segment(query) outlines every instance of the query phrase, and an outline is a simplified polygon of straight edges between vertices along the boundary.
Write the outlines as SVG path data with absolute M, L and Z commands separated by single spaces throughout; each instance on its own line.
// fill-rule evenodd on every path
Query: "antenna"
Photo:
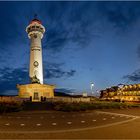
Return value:
M 34 14 L 34 19 L 37 19 L 37 14 Z

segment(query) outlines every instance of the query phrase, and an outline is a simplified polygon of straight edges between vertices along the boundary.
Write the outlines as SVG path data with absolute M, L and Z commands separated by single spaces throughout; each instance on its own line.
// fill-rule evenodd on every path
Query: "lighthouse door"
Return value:
M 38 92 L 34 92 L 34 96 L 33 100 L 35 101 L 39 101 L 39 93 Z

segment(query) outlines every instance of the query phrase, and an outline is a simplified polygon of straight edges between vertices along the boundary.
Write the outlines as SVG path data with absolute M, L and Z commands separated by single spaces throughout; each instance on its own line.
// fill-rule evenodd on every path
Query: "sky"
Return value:
M 25 2 L 4 2 L 0 1 L 0 46 L 1 50 L 0 57 L 0 94 L 17 94 L 16 84 L 26 84 L 30 83 L 29 74 L 30 43 L 25 29 L 33 18 L 36 13 L 46 29 L 46 31 L 42 40 L 43 56 L 44 83 L 49 84 L 54 84 L 60 91 L 80 93 L 85 92 L 91 93 L 90 84 L 94 82 L 94 91 L 100 90 L 112 86 L 120 84 L 132 84 L 140 82 L 140 2 L 123 2 L 119 1 L 115 2 L 111 2 L 79 1 L 75 2 L 69 1 L 47 1 L 39 2 L 35 1 Z

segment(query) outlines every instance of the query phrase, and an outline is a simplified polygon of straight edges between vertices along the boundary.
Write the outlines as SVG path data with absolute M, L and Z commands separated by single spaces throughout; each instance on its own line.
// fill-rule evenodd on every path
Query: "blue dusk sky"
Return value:
M 46 29 L 46 32 L 42 41 L 43 55 L 43 59 L 44 83 L 51 84 L 55 84 L 58 89 L 69 92 L 86 92 L 90 93 L 90 84 L 92 81 L 95 85 L 94 90 L 100 90 L 114 85 L 123 84 L 131 84 L 140 82 L 140 2 L 90 2 L 83 1 L 79 2 L 50 1 L 38 2 L 4 2 L 0 1 L 0 47 L 1 51 L 0 56 L 0 94 L 17 94 L 16 84 L 23 84 L 30 83 L 28 70 L 29 68 L 30 42 L 25 31 L 26 27 L 34 17 L 35 13 L 42 22 Z

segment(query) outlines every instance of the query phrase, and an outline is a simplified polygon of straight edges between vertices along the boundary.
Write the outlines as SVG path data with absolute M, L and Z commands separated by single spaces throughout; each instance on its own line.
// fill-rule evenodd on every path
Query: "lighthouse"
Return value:
M 43 81 L 43 71 L 42 54 L 42 45 L 41 41 L 45 32 L 45 28 L 42 24 L 41 21 L 36 18 L 36 15 L 35 17 L 29 24 L 26 28 L 26 31 L 30 40 L 30 59 L 29 72 L 29 76 L 31 80 L 31 82 L 27 84 L 17 84 L 18 92 L 19 97 L 20 97 L 23 99 L 30 99 L 30 101 L 35 102 L 46 101 L 47 98 L 53 98 L 54 96 L 54 91 L 55 85 L 44 84 Z
M 32 80 L 33 77 L 36 77 L 39 81 L 40 84 L 43 84 L 43 73 L 42 56 L 42 46 L 41 41 L 43 37 L 44 31 L 45 33 L 45 28 L 42 24 L 40 20 L 39 21 L 36 17 L 30 22 L 31 23 L 27 26 L 26 31 L 30 40 L 30 61 L 29 72 L 29 76 Z

